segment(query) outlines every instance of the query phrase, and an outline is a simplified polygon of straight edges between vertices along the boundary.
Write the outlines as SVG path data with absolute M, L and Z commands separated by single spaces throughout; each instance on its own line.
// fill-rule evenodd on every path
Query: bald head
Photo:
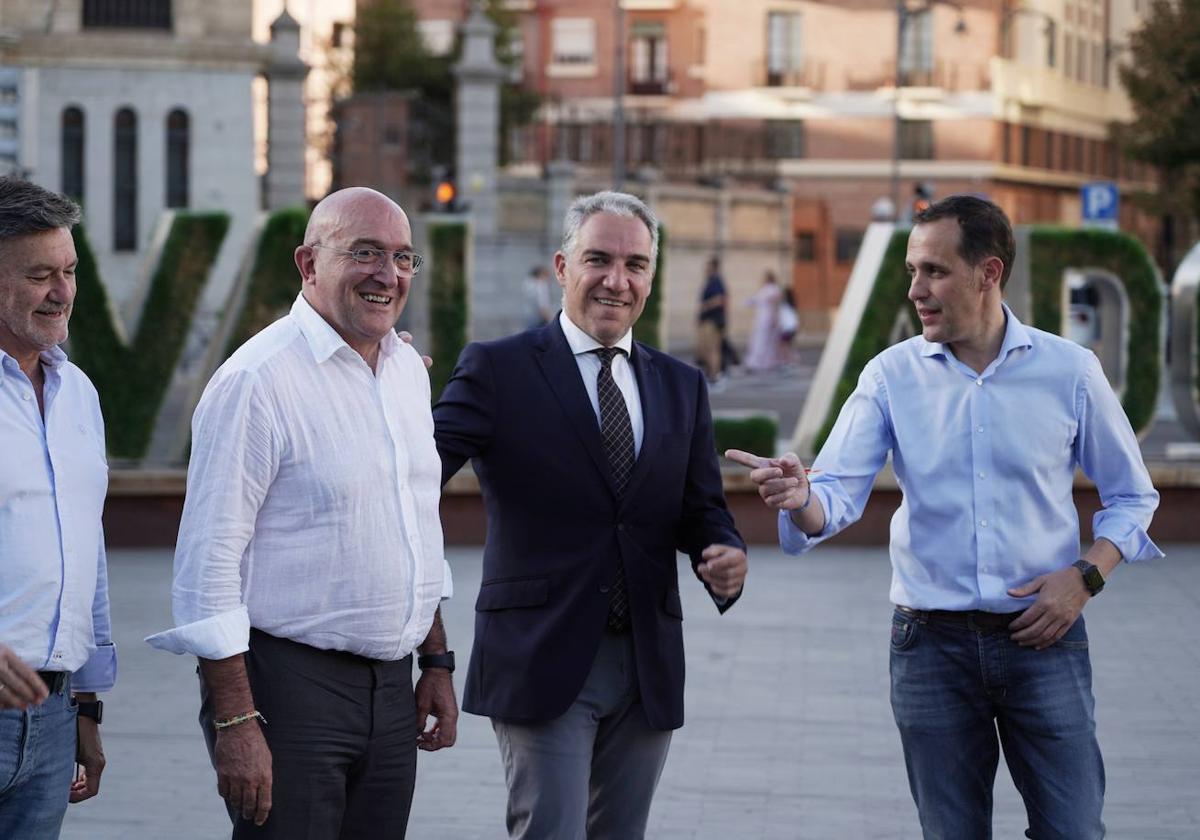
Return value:
M 389 226 L 398 220 L 406 230 L 410 227 L 406 214 L 394 201 L 378 191 L 365 187 L 350 187 L 332 193 L 320 201 L 312 211 L 305 231 L 304 244 L 332 243 L 344 237 L 349 232 L 353 239 L 354 232 L 369 224 Z

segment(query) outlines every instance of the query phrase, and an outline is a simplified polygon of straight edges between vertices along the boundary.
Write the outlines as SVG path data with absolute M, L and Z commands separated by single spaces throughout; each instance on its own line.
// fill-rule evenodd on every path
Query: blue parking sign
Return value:
M 1081 208 L 1083 225 L 1116 229 L 1117 225 L 1119 204 L 1119 194 L 1116 184 L 1112 182 L 1093 182 L 1081 186 Z

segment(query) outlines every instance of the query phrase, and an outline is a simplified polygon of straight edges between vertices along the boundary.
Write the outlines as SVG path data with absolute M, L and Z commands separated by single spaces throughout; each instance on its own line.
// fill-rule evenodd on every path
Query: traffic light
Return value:
M 455 209 L 455 201 L 457 193 L 456 187 L 452 179 L 444 178 L 436 183 L 434 194 L 434 200 L 435 208 L 440 212 L 453 212 Z
M 914 196 L 911 207 L 912 215 L 914 216 L 929 208 L 933 200 L 934 194 L 933 187 L 927 183 L 917 183 L 914 187 Z

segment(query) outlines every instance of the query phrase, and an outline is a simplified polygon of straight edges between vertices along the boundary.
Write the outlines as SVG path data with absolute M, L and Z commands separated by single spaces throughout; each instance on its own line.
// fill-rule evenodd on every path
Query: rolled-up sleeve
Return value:
M 187 492 L 175 557 L 172 599 L 175 627 L 145 639 L 151 646 L 174 653 L 190 654 L 209 659 L 222 659 L 248 650 L 250 622 L 243 600 L 241 565 L 253 533 L 256 518 L 277 471 L 279 460 L 271 406 L 256 372 L 236 370 L 211 382 L 193 419 L 193 447 L 189 467 Z
M 97 577 L 92 609 L 93 631 L 96 649 L 82 666 L 76 670 L 72 678 L 72 690 L 82 692 L 105 692 L 111 690 L 115 683 L 117 671 L 116 649 L 111 637 L 111 626 L 108 590 L 106 554 L 102 528 L 98 542 Z
M 1153 487 L 1136 438 L 1125 413 L 1108 383 L 1098 360 L 1091 355 L 1077 397 L 1079 424 L 1076 441 L 1078 460 L 1083 471 L 1096 484 L 1102 507 L 1093 517 L 1093 539 L 1104 539 L 1112 543 L 1127 562 L 1139 562 L 1164 556 L 1146 532 L 1159 502 L 1159 494 Z

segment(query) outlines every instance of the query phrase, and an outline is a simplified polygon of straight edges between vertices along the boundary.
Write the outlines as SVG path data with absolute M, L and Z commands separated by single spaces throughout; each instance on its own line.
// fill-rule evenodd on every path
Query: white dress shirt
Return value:
M 615 355 L 611 364 L 613 379 L 623 395 L 629 415 L 635 443 L 635 456 L 640 455 L 644 431 L 644 421 L 636 377 L 629 362 L 633 347 L 632 329 L 613 345 L 625 352 Z M 594 351 L 604 346 L 573 323 L 563 310 L 560 314 L 560 324 L 570 348 L 573 353 L 598 422 L 600 418 L 598 387 L 597 379 L 601 368 L 600 358 Z
M 32 384 L 12 356 L 0 352 L 0 641 L 13 649 L 23 662 L 38 670 L 74 672 L 72 689 L 87 692 L 110 690 L 116 678 L 116 654 L 111 640 L 105 554 L 101 518 L 108 482 L 103 423 L 96 391 L 81 370 L 69 362 L 60 348 L 42 352 L 44 418 Z
M 375 372 L 300 295 L 289 314 L 253 337 L 222 365 L 208 385 L 193 417 L 193 444 L 184 509 L 176 551 L 172 609 L 177 627 L 146 639 L 156 648 L 218 660 L 247 650 L 250 627 L 317 648 L 339 650 L 378 660 L 401 660 L 425 640 L 440 600 L 452 591 L 439 516 L 441 463 L 434 444 L 429 378 L 419 354 L 390 331 L 384 338 Z

